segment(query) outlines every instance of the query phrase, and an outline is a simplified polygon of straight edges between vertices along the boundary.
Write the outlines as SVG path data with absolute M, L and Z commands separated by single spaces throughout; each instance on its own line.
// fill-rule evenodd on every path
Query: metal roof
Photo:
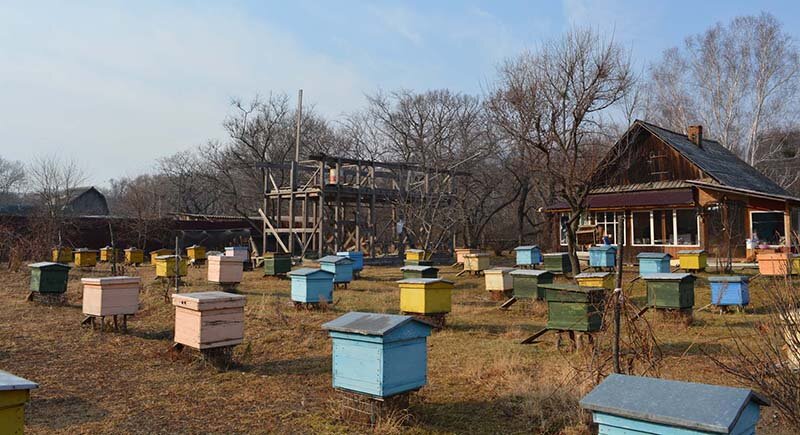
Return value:
M 599 187 L 591 190 L 589 194 L 598 194 L 615 193 L 641 191 L 677 189 L 692 187 L 690 184 L 682 180 L 669 180 L 667 181 L 662 181 L 621 185 L 607 186 Z
M 690 277 L 694 278 L 692 274 L 688 273 L 646 273 L 641 275 L 645 281 L 652 280 L 681 280 Z
M 546 270 L 524 269 L 518 269 L 511 272 L 510 271 L 510 275 L 520 275 L 535 276 L 539 276 L 547 274 L 552 274 L 552 273 Z
M 288 275 L 293 276 L 306 276 L 311 275 L 317 273 L 322 273 L 327 274 L 333 276 L 335 273 L 317 268 L 299 268 L 301 269 L 296 269 L 289 272 Z
M 50 262 L 38 262 L 36 263 L 28 264 L 28 267 L 33 268 L 43 268 L 56 266 L 59 267 L 70 269 L 71 267 L 67 265 L 62 263 Z
M 515 268 L 511 267 L 495 267 L 488 269 L 484 270 L 484 274 L 489 273 L 508 273 L 515 270 Z
M 384 314 L 357 312 L 350 312 L 322 325 L 322 328 L 332 331 L 358 334 L 365 335 L 373 335 L 382 336 L 403 325 L 413 321 L 431 327 L 425 323 L 420 322 L 411 316 L 401 315 Z
M 603 278 L 612 274 L 609 272 L 584 272 L 578 274 L 573 277 L 576 278 Z
M 397 281 L 397 283 L 416 284 L 429 284 L 434 283 L 441 282 L 449 284 L 454 284 L 454 281 L 447 280 L 440 278 L 409 278 Z
M 408 265 L 410 266 L 405 266 L 400 268 L 401 271 L 425 271 L 431 269 L 436 269 L 436 268 L 432 266 L 412 265 Z
M 596 246 L 592 246 L 587 250 L 592 251 L 592 250 L 599 251 L 607 251 L 612 250 L 616 251 L 617 249 L 615 246 L 611 245 L 594 245 Z
M 584 293 L 588 293 L 600 291 L 604 292 L 608 290 L 601 287 L 594 287 L 580 286 L 576 284 L 568 283 L 541 283 L 537 286 L 548 289 L 552 289 L 562 291 L 566 291 Z
M 700 249 L 689 249 L 685 250 L 682 250 L 678 251 L 678 254 L 697 254 L 706 253 L 707 251 Z
M 566 252 L 559 252 L 555 253 L 545 253 L 541 255 L 544 257 L 550 257 L 563 256 L 569 254 Z
M 36 383 L 31 381 L 17 376 L 12 374 L 5 371 L 0 370 L 0 391 L 19 390 L 26 390 L 35 389 L 40 386 Z
M 179 298 L 194 299 L 200 301 L 206 300 L 221 301 L 228 301 L 245 299 L 246 297 L 240 294 L 235 294 L 219 291 L 210 291 L 206 292 L 175 293 L 174 293 L 172 298 Z
M 530 250 L 537 249 L 540 247 L 537 245 L 527 245 L 525 246 L 519 246 L 514 249 L 515 251 L 524 250 Z
M 766 401 L 748 389 L 702 384 L 616 374 L 612 374 L 579 401 L 581 407 L 589 410 L 637 420 L 689 429 L 717 433 L 730 433 L 744 408 L 752 400 L 761 405 L 769 405 Z
M 672 258 L 671 254 L 665 253 L 644 252 L 637 255 L 637 258 L 641 259 L 644 258 L 649 258 L 662 259 L 666 257 Z
M 708 279 L 709 282 L 749 282 L 750 277 L 746 276 L 709 276 Z
M 316 260 L 320 263 L 337 263 L 344 262 L 353 263 L 353 261 L 352 260 L 348 258 L 335 255 L 329 255 Z

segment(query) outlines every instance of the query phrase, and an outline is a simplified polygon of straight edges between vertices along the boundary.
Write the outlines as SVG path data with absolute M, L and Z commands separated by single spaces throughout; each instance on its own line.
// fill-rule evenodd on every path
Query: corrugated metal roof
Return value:
M 638 260 L 639 259 L 645 258 L 652 259 L 662 259 L 667 257 L 671 258 L 673 256 L 669 255 L 671 254 L 665 253 L 644 252 L 637 255 Z
M 70 269 L 71 267 L 67 265 L 62 263 L 50 262 L 38 262 L 36 263 L 28 264 L 28 267 L 33 268 L 43 268 L 56 266 L 57 267 L 61 267 L 63 268 Z
M 612 273 L 610 272 L 584 272 L 582 273 L 576 274 L 574 278 L 578 279 L 579 278 L 603 278 L 608 276 Z
M 686 273 L 646 273 L 642 274 L 642 278 L 646 281 L 651 280 L 680 280 L 684 279 L 688 277 L 693 277 L 693 275 Z
M 685 250 L 682 250 L 678 251 L 678 254 L 697 254 L 706 253 L 706 251 L 701 249 L 689 249 Z
M 519 269 L 511 272 L 510 271 L 510 275 L 523 276 L 539 276 L 549 274 L 553 274 L 546 270 L 523 269 Z
M 317 273 L 324 273 L 333 276 L 335 273 L 317 268 L 299 268 L 301 269 L 296 269 L 289 272 L 288 275 L 293 276 L 305 276 Z
M 514 249 L 515 251 L 526 250 L 530 250 L 537 249 L 540 247 L 537 245 L 527 245 L 525 246 L 519 246 Z
M 427 284 L 439 282 L 443 282 L 449 284 L 454 284 L 454 282 L 440 278 L 410 278 L 397 281 L 397 283 L 416 284 Z
M 703 384 L 616 374 L 612 374 L 579 401 L 581 407 L 589 410 L 627 418 L 682 428 L 718 433 L 730 433 L 737 421 L 743 408 L 752 400 L 762 405 L 768 404 L 757 395 L 748 389 Z
M 19 390 L 26 390 L 35 389 L 39 387 L 37 383 L 31 381 L 17 376 L 12 374 L 5 371 L 0 370 L 0 391 Z
M 748 282 L 750 277 L 746 276 L 709 276 L 708 279 L 709 282 Z
M 590 190 L 592 194 L 617 193 L 626 192 L 656 190 L 660 190 L 677 189 L 691 187 L 691 185 L 682 180 L 669 180 L 667 181 L 662 181 L 643 183 L 639 183 L 623 185 L 605 186 Z
M 381 336 L 385 335 L 396 328 L 412 321 L 416 321 L 412 316 L 356 312 L 350 312 L 322 325 L 322 328 L 333 331 L 359 334 L 364 335 L 374 335 Z M 418 323 L 428 326 L 426 323 L 420 322 Z

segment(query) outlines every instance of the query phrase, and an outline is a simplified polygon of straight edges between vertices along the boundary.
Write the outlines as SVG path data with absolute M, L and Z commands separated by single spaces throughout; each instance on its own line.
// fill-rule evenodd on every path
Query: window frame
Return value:
M 635 210 L 631 212 L 631 224 L 632 233 L 635 234 L 633 213 L 648 213 L 649 215 L 650 243 L 645 244 L 641 243 L 635 243 L 635 236 L 631 241 L 631 246 L 678 247 L 697 247 L 701 246 L 700 215 L 695 211 L 697 234 L 697 244 L 678 244 L 677 241 L 678 236 L 677 219 L 678 210 L 695 210 L 692 208 L 679 208 L 663 209 L 659 208 L 648 210 Z M 673 231 L 670 243 L 664 244 L 658 244 L 654 243 L 655 230 L 654 229 L 654 211 L 671 211 L 672 221 L 672 229 Z
M 749 210 L 749 239 L 752 240 L 753 238 L 753 226 L 754 222 L 753 219 L 753 215 L 756 214 L 777 213 L 782 215 L 784 220 L 785 220 L 785 211 L 777 210 Z M 780 244 L 776 245 L 768 244 L 769 248 L 776 248 L 784 246 Z M 785 222 L 783 226 L 782 224 L 783 232 L 785 233 Z M 784 234 L 784 240 L 787 236 Z

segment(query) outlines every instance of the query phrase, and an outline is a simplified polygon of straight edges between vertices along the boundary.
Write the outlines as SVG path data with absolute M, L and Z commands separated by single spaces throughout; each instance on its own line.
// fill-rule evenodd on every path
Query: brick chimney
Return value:
M 697 146 L 702 148 L 703 133 L 703 129 L 702 125 L 690 125 L 687 130 L 687 135 L 689 140 L 693 142 Z

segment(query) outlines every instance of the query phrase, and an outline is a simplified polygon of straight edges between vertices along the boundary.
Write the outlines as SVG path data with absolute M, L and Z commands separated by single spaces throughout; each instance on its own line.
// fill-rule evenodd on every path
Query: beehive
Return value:
M 157 262 L 157 257 L 161 256 L 174 255 L 174 251 L 165 248 L 161 248 L 153 251 L 150 251 L 149 255 L 150 257 L 150 261 L 153 266 L 155 266 Z
M 513 290 L 513 277 L 509 274 L 516 269 L 508 267 L 496 267 L 484 270 L 485 278 L 485 286 L 487 291 L 504 291 Z
M 224 251 L 226 256 L 232 256 L 240 259 L 243 263 L 250 262 L 250 253 L 249 249 L 245 246 L 232 246 L 230 247 L 225 247 Z
M 553 273 L 570 273 L 572 269 L 568 254 L 563 252 L 555 253 L 543 254 L 543 260 L 544 268 L 549 271 Z
M 771 276 L 783 276 L 790 273 L 791 263 L 790 264 L 791 254 L 787 253 L 765 252 L 759 252 L 757 255 L 757 260 L 760 274 Z
M 414 261 L 418 261 L 425 260 L 425 251 L 420 249 L 407 249 L 405 252 L 405 260 Z
M 24 413 L 25 403 L 30 400 L 30 390 L 38 388 L 38 384 L 4 371 L 0 370 L 0 427 L 3 433 L 12 434 L 24 434 Z
M 670 265 L 671 255 L 666 253 L 641 253 L 636 256 L 639 262 L 639 269 L 640 275 L 659 273 L 670 273 Z
M 178 276 L 186 276 L 188 269 L 187 259 L 173 255 L 164 255 L 156 257 L 156 277 L 174 277 L 176 270 L 175 271 L 176 261 L 178 262 Z
M 616 266 L 616 247 L 609 245 L 599 245 L 589 247 L 589 267 L 608 268 L 612 268 Z
M 601 327 L 606 289 L 590 287 L 582 287 L 572 284 L 539 284 L 545 291 L 545 297 L 548 307 L 548 316 L 547 327 L 551 329 L 590 332 L 598 331 Z
M 433 266 L 433 261 L 429 260 L 405 260 L 404 262 L 404 266 Z
M 110 246 L 106 246 L 99 250 L 100 260 L 102 262 L 110 262 L 114 261 L 119 258 L 119 250 Z
M 243 264 L 238 258 L 219 255 L 207 257 L 208 268 L 207 275 L 208 281 L 223 284 L 236 284 L 241 282 L 243 278 Z
M 291 281 L 291 299 L 296 302 L 305 303 L 319 303 L 324 301 L 329 303 L 333 301 L 334 273 L 326 270 L 310 268 L 302 268 L 288 272 Z
M 67 247 L 57 247 L 52 250 L 52 261 L 60 263 L 69 263 L 73 261 L 73 252 L 71 248 Z
M 200 263 L 206 260 L 206 248 L 195 244 L 186 248 L 187 256 L 192 262 L 196 263 Z
M 142 250 L 135 248 L 128 248 L 124 250 L 125 256 L 125 263 L 133 265 L 140 264 L 144 262 L 144 253 Z
M 480 272 L 490 268 L 490 255 L 486 253 L 474 253 L 470 254 L 464 254 L 464 270 L 472 272 Z
M 451 296 L 454 282 L 437 278 L 411 278 L 398 281 L 400 292 L 400 310 L 405 313 L 410 313 L 426 315 L 434 314 L 447 313 L 451 312 Z
M 516 258 L 516 266 L 532 266 L 536 265 L 541 264 L 543 260 L 540 248 L 536 245 L 530 245 L 526 246 L 519 246 L 514 249 Z
M 121 277 L 82 278 L 83 290 L 82 306 L 84 314 L 95 316 L 132 315 L 138 311 L 139 299 L 140 277 Z
M 270 276 L 284 275 L 290 272 L 292 268 L 292 258 L 290 254 L 267 252 L 263 254 L 264 266 L 264 274 Z
M 680 268 L 684 270 L 701 271 L 707 267 L 707 252 L 698 248 L 697 250 L 682 250 L 678 252 L 680 265 Z
M 27 265 L 31 268 L 31 274 L 30 291 L 33 292 L 53 294 L 61 294 L 66 292 L 70 267 L 62 263 L 48 262 L 40 262 Z
M 711 303 L 718 306 L 724 306 L 733 305 L 744 306 L 748 305 L 750 300 L 749 293 L 749 278 L 746 276 L 711 276 L 708 278 L 711 289 Z
M 528 298 L 538 300 L 544 300 L 544 287 L 540 287 L 540 284 L 549 284 L 553 282 L 553 274 L 545 270 L 526 270 L 523 269 L 510 272 L 513 282 L 513 296 L 519 299 Z
M 363 270 L 364 266 L 364 257 L 363 252 L 359 251 L 343 251 L 336 254 L 345 258 L 348 258 L 353 261 L 353 271 L 357 273 Z
M 642 275 L 647 287 L 647 296 L 648 306 L 659 308 L 678 309 L 693 308 L 695 299 L 694 292 L 694 287 L 695 277 L 687 273 L 654 273 L 650 274 Z
M 423 278 L 438 278 L 438 274 L 439 270 L 431 266 L 405 266 L 401 268 L 404 279 Z
M 321 269 L 328 271 L 334 274 L 333 282 L 336 284 L 351 282 L 353 277 L 352 269 L 353 261 L 347 258 L 331 255 L 318 259 Z
M 769 404 L 761 396 L 748 389 L 616 374 L 612 374 L 580 400 L 580 406 L 592 412 L 594 421 L 599 427 L 599 433 L 611 435 L 654 434 L 696 435 L 701 434 L 729 434 L 754 435 L 760 416 L 760 407 Z
M 478 253 L 482 252 L 478 249 L 468 248 L 454 248 L 455 258 L 456 264 L 464 264 L 465 260 L 464 255 L 469 254 Z
M 351 312 L 321 326 L 328 330 L 333 342 L 333 387 L 373 397 L 384 398 L 419 389 L 427 384 L 427 351 L 426 338 L 431 334 L 431 326 L 417 320 L 413 316 Z
M 615 283 L 614 275 L 609 272 L 586 272 L 575 275 L 575 278 L 579 285 L 585 287 L 601 287 L 607 289 L 613 290 Z
M 193 293 L 172 294 L 172 303 L 175 307 L 175 331 L 174 342 L 200 350 L 218 347 L 232 346 L 243 342 L 245 296 L 223 292 L 214 291 Z
M 800 274 L 800 255 L 794 254 L 790 257 L 791 262 L 790 269 L 790 273 L 796 275 L 796 274 Z
M 74 264 L 78 267 L 94 267 L 97 263 L 97 256 L 98 252 L 94 250 L 90 250 L 85 248 L 81 248 L 74 251 Z

